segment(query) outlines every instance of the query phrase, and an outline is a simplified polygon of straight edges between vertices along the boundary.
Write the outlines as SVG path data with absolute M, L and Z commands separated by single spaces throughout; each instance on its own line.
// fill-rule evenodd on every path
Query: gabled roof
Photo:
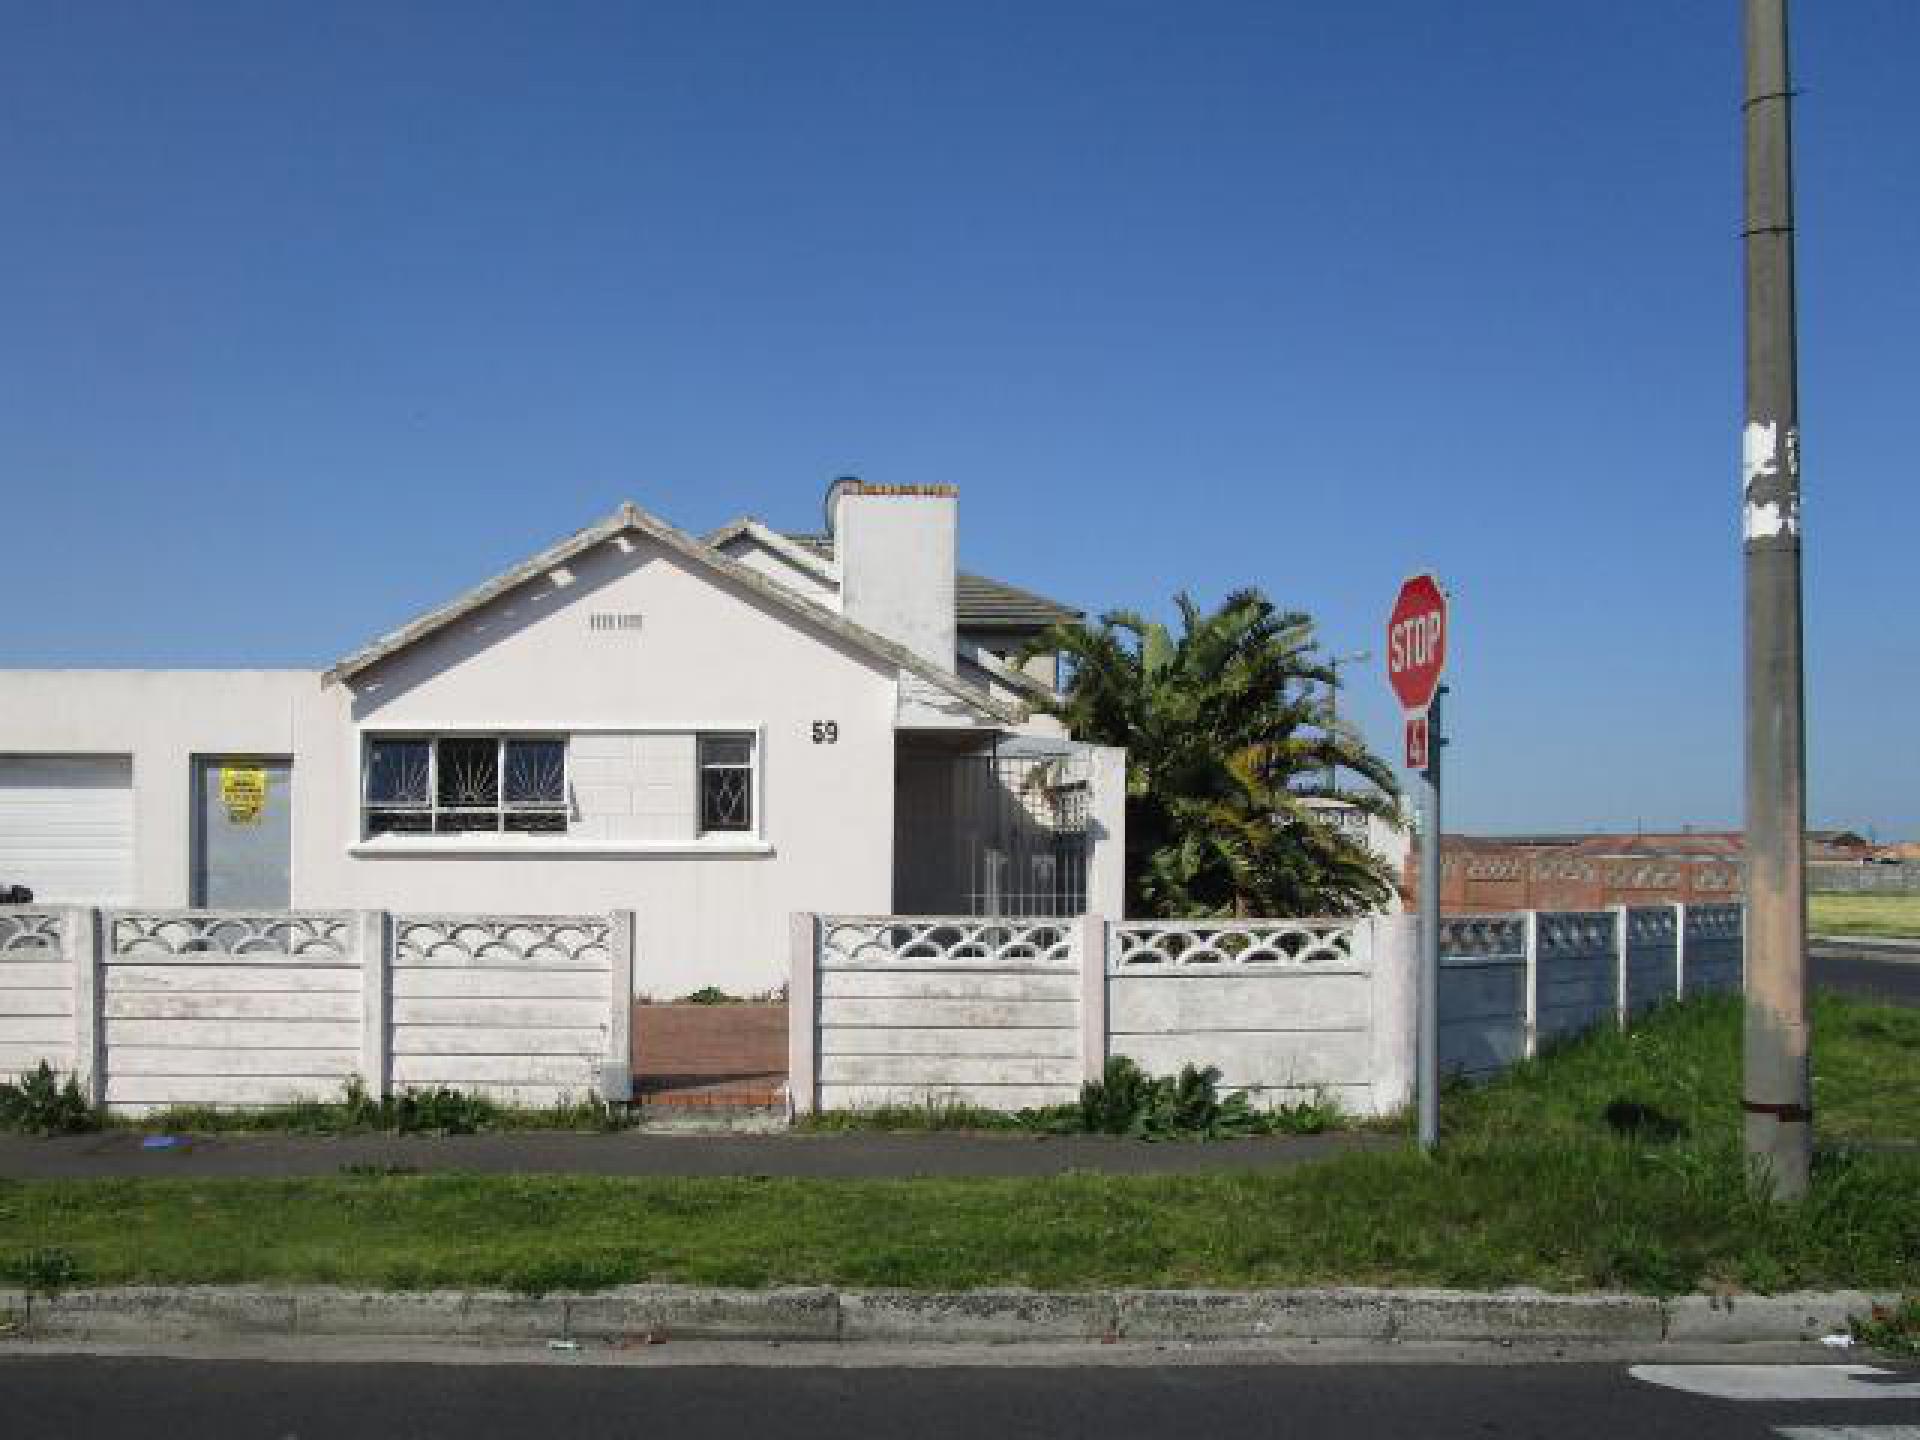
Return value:
M 777 533 L 752 517 L 741 517 L 704 536 L 704 543 L 718 549 L 739 538 L 749 538 L 803 571 L 831 584 L 837 584 L 839 578 L 834 566 L 831 546 L 824 550 L 800 544 L 795 538 Z
M 960 629 L 1041 629 L 1056 623 L 1070 623 L 1083 617 L 1084 612 L 1038 594 L 989 577 L 962 571 L 956 573 L 955 596 L 956 626 Z M 829 534 L 788 534 L 779 538 L 823 562 L 832 561 L 835 543 Z
M 639 533 L 694 564 L 740 586 L 771 606 L 823 630 L 874 659 L 913 673 L 987 715 L 1013 725 L 1026 719 L 1024 708 L 1003 702 L 909 650 L 785 587 L 627 501 L 614 513 L 436 609 L 421 616 L 336 663 L 322 678 L 327 685 L 346 681 L 590 549 L 626 533 Z

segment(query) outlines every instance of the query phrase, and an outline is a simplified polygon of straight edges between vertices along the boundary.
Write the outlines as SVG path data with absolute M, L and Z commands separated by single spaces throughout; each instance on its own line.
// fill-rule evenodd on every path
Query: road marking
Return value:
M 1898 1373 L 1864 1365 L 1813 1366 L 1807 1365 L 1672 1365 L 1650 1364 L 1630 1367 L 1629 1375 L 1648 1383 L 1715 1398 L 1742 1401 L 1920 1400 L 1920 1382 L 1906 1382 Z
M 1788 1440 L 1920 1440 L 1920 1426 L 1890 1426 L 1846 1425 L 1842 1426 L 1814 1426 L 1776 1427 L 1776 1433 Z

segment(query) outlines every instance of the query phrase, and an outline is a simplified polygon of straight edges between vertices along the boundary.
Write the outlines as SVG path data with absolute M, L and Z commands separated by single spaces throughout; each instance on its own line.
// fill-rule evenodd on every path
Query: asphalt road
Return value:
M 1904 1005 L 1920 1006 L 1920 949 L 1895 947 L 1843 946 L 1815 941 L 1810 947 L 1811 981 L 1817 987 Z
M 1869 1398 L 1789 1401 L 1714 1398 L 1649 1384 L 1618 1363 L 1468 1364 L 1306 1364 L 924 1368 L 593 1367 L 584 1365 L 319 1364 L 35 1356 L 0 1359 L 7 1433 L 61 1440 L 151 1440 L 158 1434 L 201 1440 L 319 1440 L 323 1437 L 446 1437 L 468 1440 L 673 1436 L 677 1440 L 765 1435 L 787 1440 L 846 1440 L 850 1437 L 1101 1437 L 1351 1436 L 1382 1440 L 1521 1440 L 1696 1440 L 1700 1437 L 1804 1440 L 1781 1427 L 1920 1427 L 1920 1386 L 1892 1399 L 1885 1386 L 1914 1376 L 1834 1381 Z M 1878 1440 L 1909 1440 L 1920 1431 L 1857 1432 Z

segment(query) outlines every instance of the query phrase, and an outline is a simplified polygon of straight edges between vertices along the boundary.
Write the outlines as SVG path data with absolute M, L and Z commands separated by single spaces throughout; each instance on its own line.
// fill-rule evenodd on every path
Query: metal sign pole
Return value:
M 1432 1151 L 1437 1146 L 1439 1127 L 1438 999 L 1441 872 L 1441 770 L 1444 745 L 1443 703 L 1446 687 L 1438 688 L 1428 710 L 1428 752 L 1425 776 L 1425 811 L 1421 839 L 1417 1053 L 1418 1135 L 1421 1150 Z

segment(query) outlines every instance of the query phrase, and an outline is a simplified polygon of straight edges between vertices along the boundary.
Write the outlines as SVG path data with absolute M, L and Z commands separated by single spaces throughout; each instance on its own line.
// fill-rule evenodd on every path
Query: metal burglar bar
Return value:
M 1090 785 L 1086 760 L 1078 755 L 939 754 L 902 752 L 897 764 L 895 905 L 904 913 L 1036 917 L 1075 917 L 1086 910 Z

